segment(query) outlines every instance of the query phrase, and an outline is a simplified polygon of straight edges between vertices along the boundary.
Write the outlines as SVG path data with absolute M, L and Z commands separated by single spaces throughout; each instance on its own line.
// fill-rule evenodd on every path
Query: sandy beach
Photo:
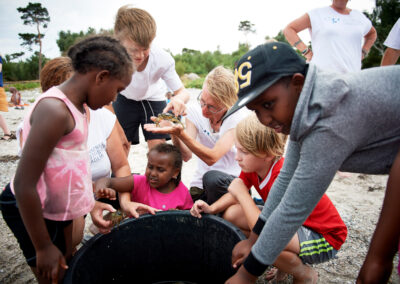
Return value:
M 319 274 L 319 283 L 354 283 L 367 251 L 379 214 L 382 204 L 388 175 L 374 175 L 350 174 L 349 177 L 336 176 L 329 188 L 327 193 L 337 208 L 348 228 L 348 237 L 338 254 L 337 258 L 329 262 L 313 266 Z M 24 258 L 16 240 L 2 218 L 0 218 L 0 283 L 37 283 Z M 8 141 L 0 140 L 0 187 L 3 188 L 10 180 L 18 164 L 17 147 L 16 140 Z M 147 145 L 141 136 L 141 143 L 132 147 L 128 159 L 133 172 L 143 174 L 147 161 L 146 157 Z M 1 113 L 5 118 L 10 129 L 14 132 L 28 110 L 26 106 L 24 110 L 10 108 L 8 113 Z M 192 176 L 196 168 L 197 157 L 193 159 L 183 165 L 182 179 L 185 185 L 189 187 Z M 40 92 L 35 90 L 21 92 L 24 102 L 28 102 L 38 96 Z M 396 268 L 394 269 L 389 283 L 400 283 Z M 194 99 L 200 90 L 189 89 Z M 398 257 L 397 255 L 394 261 L 394 267 L 397 267 Z M 257 283 L 266 283 L 261 276 Z M 281 283 L 290 283 L 290 281 Z

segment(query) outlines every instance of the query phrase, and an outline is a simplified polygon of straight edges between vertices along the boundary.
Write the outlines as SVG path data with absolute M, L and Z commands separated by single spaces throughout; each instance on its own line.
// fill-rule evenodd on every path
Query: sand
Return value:
M 319 283 L 354 283 L 367 251 L 381 208 L 387 180 L 387 175 L 374 175 L 352 174 L 348 177 L 344 178 L 337 175 L 328 189 L 327 193 L 337 208 L 348 228 L 348 237 L 338 254 L 338 258 L 329 262 L 313 266 L 319 274 Z M 37 283 L 29 268 L 26 264 L 16 240 L 2 218 L 0 218 L 0 283 Z M 10 180 L 15 171 L 18 161 L 16 140 L 4 141 L 0 140 L 0 188 L 4 187 Z M 132 147 L 129 157 L 129 161 L 133 172 L 144 173 L 146 162 L 147 145 L 142 137 L 140 144 Z M 19 111 L 11 107 L 9 113 L 1 113 L 5 118 L 10 129 L 15 131 L 17 126 L 27 112 L 27 108 Z M 196 167 L 196 157 L 183 165 L 182 180 L 188 187 Z M 21 91 L 23 100 L 27 102 L 39 95 L 39 90 Z M 389 283 L 399 283 L 399 277 L 394 269 Z M 190 89 L 191 94 L 195 97 L 200 90 Z M 257 283 L 266 283 L 261 277 Z M 397 255 L 394 262 L 396 268 L 398 261 Z M 289 281 L 283 283 L 290 283 Z

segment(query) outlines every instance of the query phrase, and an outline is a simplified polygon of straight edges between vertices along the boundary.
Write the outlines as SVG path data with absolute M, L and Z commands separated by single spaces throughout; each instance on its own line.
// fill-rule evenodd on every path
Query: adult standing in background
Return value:
M 3 86 L 3 82 L 2 63 L 2 57 L 0 54 L 0 111 L 4 112 L 8 112 L 8 104 L 6 94 Z M 13 138 L 5 120 L 3 116 L 0 113 L 0 127 L 3 131 L 3 135 L 0 139 L 3 140 L 7 140 L 7 141 Z
M 357 71 L 361 69 L 361 62 L 367 55 L 375 41 L 377 36 L 376 31 L 371 22 L 364 14 L 356 10 L 351 9 L 347 7 L 348 0 L 333 0 L 330 6 L 313 9 L 290 23 L 283 31 L 286 38 L 290 44 L 298 49 L 304 55 L 308 62 L 312 62 L 323 69 L 330 70 L 340 73 L 344 73 Z M 298 33 L 306 29 L 308 28 L 311 36 L 312 50 L 299 38 Z
M 381 62 L 381 66 L 392 65 L 396 64 L 397 61 L 400 55 L 400 17 L 392 28 L 384 43 L 385 46 L 387 46 Z

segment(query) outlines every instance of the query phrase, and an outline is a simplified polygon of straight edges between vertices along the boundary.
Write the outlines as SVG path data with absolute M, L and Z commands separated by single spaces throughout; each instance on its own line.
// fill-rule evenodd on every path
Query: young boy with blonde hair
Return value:
M 171 55 L 164 50 L 151 44 L 156 36 L 156 23 L 152 16 L 146 11 L 138 8 L 134 8 L 127 5 L 121 7 L 118 11 L 115 22 L 114 29 L 115 35 L 127 50 L 137 70 L 133 75 L 130 85 L 118 95 L 117 99 L 113 105 L 116 115 L 124 130 L 128 140 L 133 144 L 139 144 L 139 126 L 143 127 L 144 124 L 151 122 L 150 117 L 172 109 L 175 115 L 185 115 L 185 104 L 189 99 L 189 95 L 185 89 L 178 75 L 175 70 L 175 62 Z M 163 134 L 156 134 L 145 131 L 143 131 L 145 139 L 148 143 L 149 149 L 154 145 L 169 139 L 169 135 Z M 174 95 L 170 103 L 166 106 L 165 95 L 165 83 L 169 90 L 173 91 Z
M 255 225 L 261 211 L 248 192 L 253 185 L 265 203 L 271 190 L 272 185 L 279 174 L 284 161 L 283 157 L 285 136 L 276 132 L 260 123 L 254 113 L 236 125 L 236 139 L 235 143 L 237 150 L 236 158 L 242 170 L 239 178 L 234 179 L 228 188 L 229 192 L 211 205 L 198 199 L 190 211 L 193 216 L 200 218 L 202 213 L 208 213 L 215 214 L 223 212 L 223 218 L 238 226 L 247 236 Z M 282 253 L 278 257 L 274 264 L 277 269 L 273 269 L 267 275 L 268 280 L 274 279 L 281 280 L 286 277 L 286 273 L 292 274 L 295 281 L 304 281 L 309 276 L 317 273 L 304 263 L 312 264 L 326 261 L 334 257 L 346 239 L 347 229 L 336 209 L 328 197 L 324 195 L 314 210 L 293 237 Z

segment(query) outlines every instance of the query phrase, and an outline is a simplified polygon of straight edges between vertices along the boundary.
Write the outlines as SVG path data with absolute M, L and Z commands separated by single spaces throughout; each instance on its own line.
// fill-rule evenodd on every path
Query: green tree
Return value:
M 363 68 L 368 68 L 376 66 L 380 66 L 381 59 L 385 50 L 384 42 L 386 39 L 391 29 L 397 20 L 400 16 L 400 0 L 376 0 L 375 3 L 376 5 L 372 12 L 373 13 L 363 12 L 371 21 L 377 32 L 377 39 L 370 51 L 367 57 L 363 61 Z
M 218 50 L 213 52 L 207 51 L 203 53 L 197 50 L 190 49 L 184 48 L 181 54 L 173 55 L 175 62 L 175 66 L 177 73 L 181 76 L 186 73 L 195 73 L 203 77 L 207 75 L 212 69 L 219 65 L 225 66 L 227 68 L 233 70 L 236 61 L 242 57 L 249 49 L 248 44 L 239 43 L 238 49 L 231 54 L 225 54 Z
M 62 55 L 65 55 L 69 48 L 71 46 L 78 41 L 88 35 L 91 35 L 96 33 L 95 29 L 91 27 L 89 27 L 86 33 L 82 31 L 78 33 L 72 32 L 68 30 L 69 31 L 60 31 L 59 33 L 59 37 L 56 42 L 60 50 Z
M 11 61 L 20 57 L 24 55 L 24 52 L 20 52 L 18 53 L 14 53 L 9 55 L 7 54 L 6 53 L 5 58 L 7 61 Z
M 35 80 L 39 77 L 38 68 L 37 68 L 39 60 L 39 52 L 36 51 L 32 56 L 24 61 L 14 62 L 10 61 L 17 58 L 12 56 L 16 54 L 9 55 L 5 55 L 5 59 L 3 63 L 4 79 L 7 81 Z M 44 64 L 49 60 L 42 54 L 42 59 Z
M 62 55 L 65 55 L 70 47 L 77 42 L 88 36 L 99 34 L 106 35 L 112 35 L 114 30 L 110 29 L 111 30 L 100 29 L 98 33 L 95 28 L 89 27 L 87 31 L 86 32 L 82 31 L 78 33 L 69 31 L 60 31 L 59 33 L 59 37 L 56 42 L 60 50 Z
M 38 75 L 40 73 L 42 66 L 42 40 L 44 36 L 40 29 L 42 25 L 42 27 L 47 29 L 47 24 L 50 20 L 49 16 L 48 11 L 45 7 L 42 7 L 41 3 L 33 3 L 29 2 L 29 3 L 25 8 L 21 7 L 17 8 L 18 12 L 22 13 L 21 19 L 23 20 L 24 25 L 36 25 L 37 34 L 31 33 L 19 33 L 20 38 L 23 40 L 22 46 L 28 46 L 28 50 L 32 50 L 32 45 L 37 44 L 39 45 Z
M 285 36 L 284 35 L 282 30 L 280 30 L 278 34 L 274 37 L 274 39 L 280 42 L 282 42 L 286 43 L 290 45 L 288 41 L 287 41 Z
M 256 33 L 256 29 L 254 28 L 254 24 L 247 20 L 243 21 L 240 21 L 238 28 L 239 31 L 243 32 L 246 38 L 246 43 L 249 47 L 249 45 L 247 41 L 247 37 L 249 33 Z

